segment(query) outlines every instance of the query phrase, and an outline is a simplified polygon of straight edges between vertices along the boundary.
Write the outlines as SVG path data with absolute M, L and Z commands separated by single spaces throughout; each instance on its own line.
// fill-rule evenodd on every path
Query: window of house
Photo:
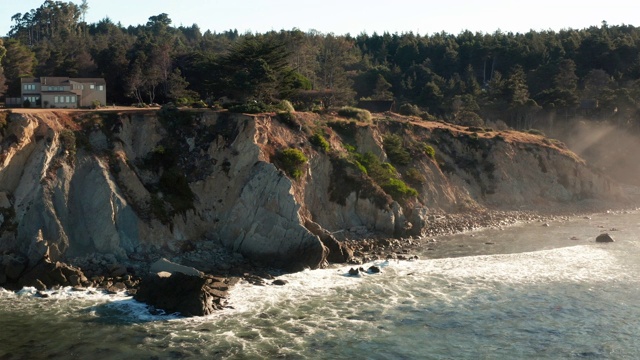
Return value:
M 99 91 L 103 91 L 104 89 L 103 85 L 99 85 L 98 88 Z
M 59 103 L 59 96 L 55 96 L 54 99 L 54 103 Z
M 92 91 L 95 87 L 95 85 L 94 84 L 90 84 L 89 86 Z
M 71 96 L 65 96 L 66 103 L 70 103 L 71 102 L 70 97 Z

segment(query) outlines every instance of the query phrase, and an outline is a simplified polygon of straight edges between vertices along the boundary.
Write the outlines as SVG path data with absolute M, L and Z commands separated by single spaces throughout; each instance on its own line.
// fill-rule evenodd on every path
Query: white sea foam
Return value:
M 386 296 L 387 301 L 395 302 L 394 297 L 402 296 L 404 300 L 411 297 L 410 289 L 428 286 L 432 295 L 443 294 L 451 295 L 451 287 L 459 287 L 464 290 L 453 293 L 460 297 L 460 292 L 471 291 L 481 283 L 532 284 L 560 281 L 567 282 L 595 282 L 616 281 L 626 277 L 625 272 L 620 270 L 620 265 L 616 257 L 606 250 L 592 245 L 584 245 L 524 253 L 475 256 L 427 260 L 376 262 L 363 265 L 365 269 L 372 265 L 381 266 L 382 272 L 378 274 L 364 274 L 360 276 L 347 276 L 349 266 L 317 270 L 309 270 L 279 277 L 289 283 L 285 286 L 255 286 L 245 283 L 238 284 L 230 292 L 229 301 L 235 312 L 243 312 L 258 308 L 265 309 L 275 307 L 282 302 L 297 301 L 319 297 L 326 297 L 327 293 L 358 287 L 362 288 L 373 287 L 377 293 L 383 292 Z

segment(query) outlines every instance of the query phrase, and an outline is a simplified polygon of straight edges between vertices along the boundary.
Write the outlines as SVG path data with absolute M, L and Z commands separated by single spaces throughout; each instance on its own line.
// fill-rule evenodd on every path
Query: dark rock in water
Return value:
M 176 272 L 172 274 L 167 272 L 162 272 L 151 274 L 143 279 L 134 297 L 137 301 L 141 301 L 170 313 L 178 312 L 184 316 L 202 316 L 211 314 L 214 310 L 222 308 L 222 296 L 227 294 L 218 291 L 214 294 L 207 286 L 207 278 L 200 276 L 194 276 L 185 274 L 181 272 Z
M 348 272 L 349 275 L 354 276 L 360 275 L 359 274 L 359 270 L 354 268 L 350 268 L 350 270 Z
M 288 281 L 280 279 L 277 279 L 272 282 L 272 285 L 276 285 L 281 286 L 285 285 L 289 282 Z
M 608 233 L 604 233 L 597 236 L 596 241 L 597 242 L 601 243 L 605 243 L 614 242 L 614 240 Z
M 377 266 L 374 265 L 368 268 L 368 272 L 373 274 L 374 273 L 380 273 L 381 271 L 381 269 Z

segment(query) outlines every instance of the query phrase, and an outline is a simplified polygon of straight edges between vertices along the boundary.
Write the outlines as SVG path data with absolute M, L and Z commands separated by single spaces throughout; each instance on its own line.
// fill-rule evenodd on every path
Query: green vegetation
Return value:
M 179 168 L 175 166 L 167 169 L 163 172 L 158 185 L 158 188 L 164 196 L 164 200 L 171 205 L 172 214 L 181 214 L 192 208 L 195 197 L 189 186 L 186 176 Z
M 407 181 L 411 184 L 415 186 L 419 186 L 424 185 L 427 181 L 425 176 L 417 169 L 412 167 L 407 170 L 405 174 Z
M 326 124 L 336 132 L 342 137 L 344 142 L 354 142 L 356 135 L 358 126 L 355 121 L 330 121 Z
M 395 178 L 389 178 L 385 183 L 381 184 L 382 189 L 393 198 L 403 200 L 408 198 L 417 196 L 418 194 L 417 190 L 406 185 L 402 180 Z
M 280 122 L 286 125 L 291 129 L 296 130 L 300 129 L 301 125 L 297 120 L 293 112 L 285 111 L 287 112 L 279 112 L 276 117 Z
M 73 131 L 67 129 L 63 129 L 60 133 L 60 142 L 65 151 L 67 151 L 71 159 L 75 157 L 76 151 L 76 137 Z
M 435 149 L 431 146 L 427 144 L 423 143 L 423 150 L 426 155 L 433 159 L 435 159 L 435 155 L 436 155 Z
M 417 105 L 408 103 L 404 103 L 399 107 L 398 111 L 401 115 L 410 116 L 419 116 L 423 113 L 422 112 Z
M 282 168 L 292 179 L 297 180 L 302 176 L 303 172 L 304 165 L 309 161 L 302 151 L 292 148 L 287 148 L 280 152 L 277 159 Z
M 370 112 L 367 110 L 351 107 L 343 107 L 337 111 L 338 115 L 349 118 L 357 119 L 358 121 L 367 122 L 371 122 L 372 117 Z
M 8 120 L 10 112 L 6 111 L 0 111 L 0 134 L 4 134 L 4 130 L 8 125 Z
M 7 85 L 6 96 L 17 97 L 20 93 L 20 76 L 39 74 L 76 75 L 106 78 L 108 103 L 130 104 L 173 103 L 197 107 L 224 97 L 235 104 L 229 109 L 236 112 L 293 111 L 290 105 L 323 113 L 341 108 L 340 116 L 370 122 L 370 115 L 364 110 L 341 107 L 354 105 L 357 99 L 394 99 L 401 102 L 398 112 L 431 120 L 437 119 L 480 127 L 488 118 L 496 122 L 490 126 L 501 131 L 507 127 L 522 130 L 536 126 L 553 131 L 555 126 L 567 126 L 569 121 L 585 118 L 606 121 L 631 131 L 640 132 L 640 70 L 637 62 L 640 51 L 640 28 L 629 25 L 610 26 L 605 22 L 581 29 L 486 34 L 463 31 L 458 34 L 436 33 L 424 36 L 412 34 L 360 34 L 352 37 L 293 30 L 243 34 L 235 30 L 219 32 L 202 32 L 198 25 L 184 26 L 176 24 L 164 13 L 152 16 L 143 24 L 125 27 L 115 19 L 105 18 L 96 23 L 81 22 L 82 7 L 70 1 L 46 1 L 34 9 L 26 8 L 12 18 L 12 27 L 0 46 L 0 89 Z
M 289 100 L 283 100 L 278 104 L 278 108 L 282 111 L 289 113 L 291 113 L 295 112 L 295 109 Z
M 320 132 L 316 132 L 310 139 L 311 144 L 315 146 L 320 148 L 325 153 L 329 151 L 331 147 L 329 143 L 325 138 Z
M 526 132 L 530 134 L 542 136 L 547 136 L 541 130 L 535 129 L 528 129 Z
M 355 161 L 366 169 L 366 173 L 388 194 L 395 200 L 401 202 L 418 194 L 416 190 L 406 185 L 399 177 L 399 175 L 395 167 L 389 163 L 384 163 L 379 160 L 377 156 L 370 152 L 363 154 L 354 154 Z
M 245 103 L 235 104 L 230 105 L 227 107 L 230 112 L 237 113 L 255 114 L 260 113 L 271 111 L 272 107 L 262 102 L 254 101 L 250 101 Z
M 408 165 L 411 160 L 411 156 L 409 152 L 404 148 L 403 143 L 402 137 L 395 135 L 391 134 L 384 137 L 383 142 L 384 149 L 388 156 L 391 162 L 398 165 Z

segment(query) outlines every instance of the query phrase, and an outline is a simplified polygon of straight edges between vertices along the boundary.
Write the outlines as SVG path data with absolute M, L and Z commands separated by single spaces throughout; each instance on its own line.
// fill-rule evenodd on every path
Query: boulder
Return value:
M 277 279 L 272 282 L 272 285 L 283 286 L 287 284 L 288 282 L 287 280 Z
M 607 243 L 614 242 L 614 240 L 608 233 L 604 233 L 599 235 L 598 235 L 596 239 L 596 242 L 603 243 Z
M 374 266 L 369 267 L 367 271 L 367 272 L 372 274 L 376 273 L 380 273 L 381 271 L 381 270 L 378 266 L 372 265 Z
M 127 275 L 127 267 L 121 264 L 115 264 L 111 266 L 110 266 L 109 270 L 112 277 L 121 277 Z
M 350 268 L 348 272 L 349 275 L 351 276 L 355 276 L 359 275 L 359 270 L 354 268 Z
M 76 268 L 64 263 L 58 262 L 53 263 L 48 260 L 43 260 L 25 272 L 19 279 L 18 284 L 23 287 L 28 286 L 32 286 L 42 290 L 42 288 L 50 288 L 54 286 L 66 286 L 73 285 L 69 279 L 75 276 L 80 280 L 86 281 L 86 278 L 80 269 Z
M 319 237 L 323 244 L 329 251 L 327 258 L 328 261 L 332 263 L 345 263 L 349 261 L 353 256 L 353 250 L 343 242 L 337 240 L 330 234 L 324 234 Z
M 317 223 L 310 221 L 305 221 L 305 227 L 313 234 L 319 237 L 322 243 L 329 251 L 327 257 L 327 261 L 334 263 L 347 263 L 353 256 L 353 250 L 343 242 L 338 241 L 335 237 L 325 230 Z
M 164 272 L 150 274 L 142 280 L 134 297 L 138 301 L 143 302 L 169 313 L 179 313 L 184 316 L 201 316 L 208 315 L 221 308 L 221 296 L 225 294 L 219 291 L 214 295 L 206 285 L 207 281 L 206 277 L 189 275 L 181 272 L 176 272 L 172 274 Z

